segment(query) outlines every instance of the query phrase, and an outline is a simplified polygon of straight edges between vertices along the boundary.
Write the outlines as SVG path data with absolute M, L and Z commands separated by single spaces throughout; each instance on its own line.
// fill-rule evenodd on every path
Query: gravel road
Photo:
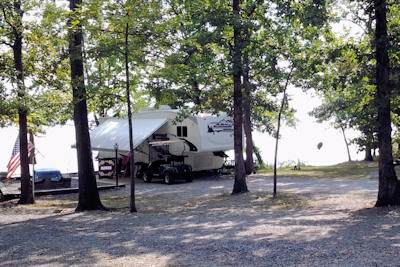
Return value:
M 0 204 L 0 266 L 201 266 L 400 266 L 400 209 L 396 207 L 373 209 L 378 187 L 377 181 L 363 180 L 278 178 L 278 199 L 271 199 L 273 181 L 269 176 L 253 175 L 248 178 L 249 193 L 237 196 L 229 196 L 233 186 L 233 177 L 229 176 L 196 178 L 193 183 L 178 183 L 171 186 L 156 182 L 149 184 L 138 182 L 136 186 L 136 197 L 137 213 L 130 213 L 126 205 L 109 211 L 74 213 L 74 203 L 68 205 L 68 201 L 77 200 L 77 194 L 38 197 L 35 206 L 16 206 L 12 203 Z M 128 203 L 129 190 L 128 186 L 120 189 L 101 191 L 101 198 L 105 205 L 119 201 Z M 43 208 L 40 203 L 53 200 L 54 206 Z M 65 204 L 57 206 L 57 200 Z

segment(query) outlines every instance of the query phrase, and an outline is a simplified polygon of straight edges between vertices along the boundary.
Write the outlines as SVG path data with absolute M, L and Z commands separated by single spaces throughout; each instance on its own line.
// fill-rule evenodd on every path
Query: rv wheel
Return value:
M 173 182 L 173 178 L 171 174 L 169 173 L 165 173 L 164 176 L 164 180 L 166 184 L 172 184 Z
M 193 180 L 193 173 L 191 173 L 188 175 L 187 176 L 185 179 L 186 182 L 192 182 Z
M 143 172 L 143 176 L 142 177 L 144 182 L 146 183 L 150 183 L 152 179 L 152 178 L 148 170 Z

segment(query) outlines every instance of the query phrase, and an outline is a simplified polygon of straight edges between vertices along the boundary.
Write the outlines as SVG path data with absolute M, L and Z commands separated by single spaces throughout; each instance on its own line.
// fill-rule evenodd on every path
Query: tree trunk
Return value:
M 196 107 L 200 108 L 200 110 L 202 109 L 201 96 L 201 92 L 198 81 L 194 78 L 191 79 L 192 83 L 192 89 L 194 94 L 193 99 L 193 101 L 196 106 Z
M 74 112 L 74 118 L 78 166 L 79 188 L 79 199 L 76 211 L 92 210 L 101 209 L 105 209 L 100 200 L 96 180 L 93 164 L 88 122 L 86 96 L 87 98 L 84 82 L 84 71 L 82 53 L 83 36 L 82 35 L 82 26 L 80 22 L 75 26 L 70 25 L 69 48 L 69 52 L 71 67 L 71 84 L 73 92 Z M 76 11 L 82 3 L 82 0 L 70 0 L 70 11 Z
M 371 146 L 370 145 L 366 145 L 365 150 L 365 156 L 364 161 L 372 161 L 370 162 L 374 161 L 373 159 Z
M 243 120 L 242 97 L 242 85 L 241 81 L 242 73 L 242 47 L 240 19 L 240 0 L 233 0 L 233 10 L 235 23 L 233 23 L 234 33 L 234 48 L 232 61 L 233 67 L 234 98 L 234 141 L 235 163 L 235 179 L 232 194 L 238 194 L 248 192 L 246 180 L 245 166 L 243 156 L 243 146 L 242 142 L 243 138 L 242 128 Z
M 253 156 L 254 149 L 253 144 L 252 132 L 251 113 L 251 87 L 249 79 L 249 68 L 248 55 L 249 54 L 245 53 L 243 62 L 244 70 L 243 74 L 244 94 L 243 108 L 244 116 L 244 128 L 246 140 L 246 157 L 245 166 L 246 174 L 248 175 L 252 173 L 256 173 Z
M 131 183 L 130 192 L 130 212 L 137 212 L 135 201 L 135 183 L 134 178 L 135 172 L 134 155 L 133 132 L 132 119 L 132 115 L 130 97 L 130 90 L 129 67 L 129 49 L 128 45 L 129 37 L 129 25 L 127 22 L 126 26 L 125 37 L 125 60 L 126 82 L 126 92 L 127 96 L 128 114 L 129 135 L 130 153 L 130 179 Z
M 350 153 L 349 144 L 345 133 L 345 129 L 342 125 L 341 129 L 343 134 L 344 141 L 346 146 L 348 157 L 348 161 L 350 162 L 352 161 Z
M 273 181 L 274 179 L 273 185 L 274 183 L 273 190 L 273 197 L 277 197 L 277 163 L 278 147 L 280 130 L 281 122 L 281 118 L 283 111 L 286 99 L 286 93 L 289 82 L 291 78 L 291 75 L 293 68 L 291 68 L 290 72 L 287 77 L 283 93 L 283 96 L 278 116 L 278 120 L 276 136 L 275 152 L 274 161 L 274 176 Z
M 372 149 L 374 142 L 374 136 L 373 132 L 369 131 L 370 132 L 365 133 L 365 141 L 366 145 L 365 146 L 365 156 L 364 161 L 374 161 L 372 154 Z
M 21 204 L 34 204 L 34 199 L 32 189 L 32 185 L 30 177 L 29 164 L 28 148 L 27 133 L 27 115 L 26 111 L 22 111 L 22 113 L 20 109 L 19 114 L 19 127 L 20 149 L 20 156 L 21 178 L 21 195 L 20 199 L 18 203 Z
M 379 187 L 377 201 L 375 207 L 394 205 L 400 205 L 399 185 L 393 163 L 391 136 L 391 110 L 390 106 L 391 94 L 389 84 L 389 60 L 387 48 L 388 46 L 387 23 L 386 14 L 386 0 L 375 0 L 374 3 L 376 22 L 375 40 L 376 44 L 376 58 L 377 64 L 376 68 L 377 94 L 376 94 L 378 106 L 378 137 L 379 159 Z
M 21 184 L 21 196 L 18 204 L 33 204 L 34 200 L 32 192 L 31 182 L 29 168 L 28 143 L 27 136 L 27 108 L 24 100 L 25 96 L 25 89 L 22 56 L 22 30 L 23 32 L 22 20 L 23 12 L 21 8 L 20 1 L 14 1 L 14 7 L 16 15 L 16 24 L 14 28 L 14 43 L 12 47 L 13 48 L 14 64 L 17 75 L 18 97 L 22 100 L 18 108 L 19 120 L 19 129 L 20 151 Z
M 255 153 L 257 160 L 257 161 L 259 165 L 263 165 L 264 164 L 259 148 L 253 144 L 254 155 Z

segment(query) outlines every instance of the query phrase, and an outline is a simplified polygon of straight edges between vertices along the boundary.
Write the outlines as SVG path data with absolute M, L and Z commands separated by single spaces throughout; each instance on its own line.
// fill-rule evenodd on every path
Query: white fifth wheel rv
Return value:
M 132 114 L 134 157 L 135 163 L 139 166 L 147 165 L 156 160 L 162 159 L 166 154 L 174 156 L 183 156 L 185 164 L 190 165 L 193 171 L 216 170 L 220 169 L 224 163 L 226 155 L 224 151 L 231 150 L 234 148 L 233 129 L 234 128 L 233 121 L 226 113 L 221 113 L 217 115 L 205 114 L 192 115 L 180 121 L 178 119 L 181 114 L 179 110 L 174 110 L 167 106 L 162 106 L 157 110 L 147 110 Z M 112 118 L 108 118 L 90 133 L 92 149 L 99 151 L 99 158 L 112 158 L 115 154 L 115 149 L 117 144 L 119 154 L 125 155 L 129 155 L 129 128 L 127 119 Z

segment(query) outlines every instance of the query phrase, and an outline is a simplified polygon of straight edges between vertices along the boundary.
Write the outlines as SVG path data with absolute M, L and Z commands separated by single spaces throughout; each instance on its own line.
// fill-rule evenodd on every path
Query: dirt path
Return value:
M 377 192 L 378 188 L 378 181 L 374 180 L 361 180 L 339 179 L 316 179 L 300 178 L 278 177 L 277 182 L 277 191 L 284 193 L 319 194 L 334 194 L 367 193 Z M 184 196 L 207 195 L 222 193 L 228 194 L 233 190 L 234 177 L 230 175 L 225 175 L 218 178 L 213 176 L 203 177 L 199 179 L 195 179 L 193 183 L 181 183 L 170 186 L 166 185 L 161 182 L 148 184 L 142 183 L 139 179 L 137 182 L 137 191 L 144 194 L 178 194 Z M 250 175 L 247 180 L 248 189 L 252 192 L 263 192 L 272 194 L 273 190 L 273 177 L 265 175 Z

